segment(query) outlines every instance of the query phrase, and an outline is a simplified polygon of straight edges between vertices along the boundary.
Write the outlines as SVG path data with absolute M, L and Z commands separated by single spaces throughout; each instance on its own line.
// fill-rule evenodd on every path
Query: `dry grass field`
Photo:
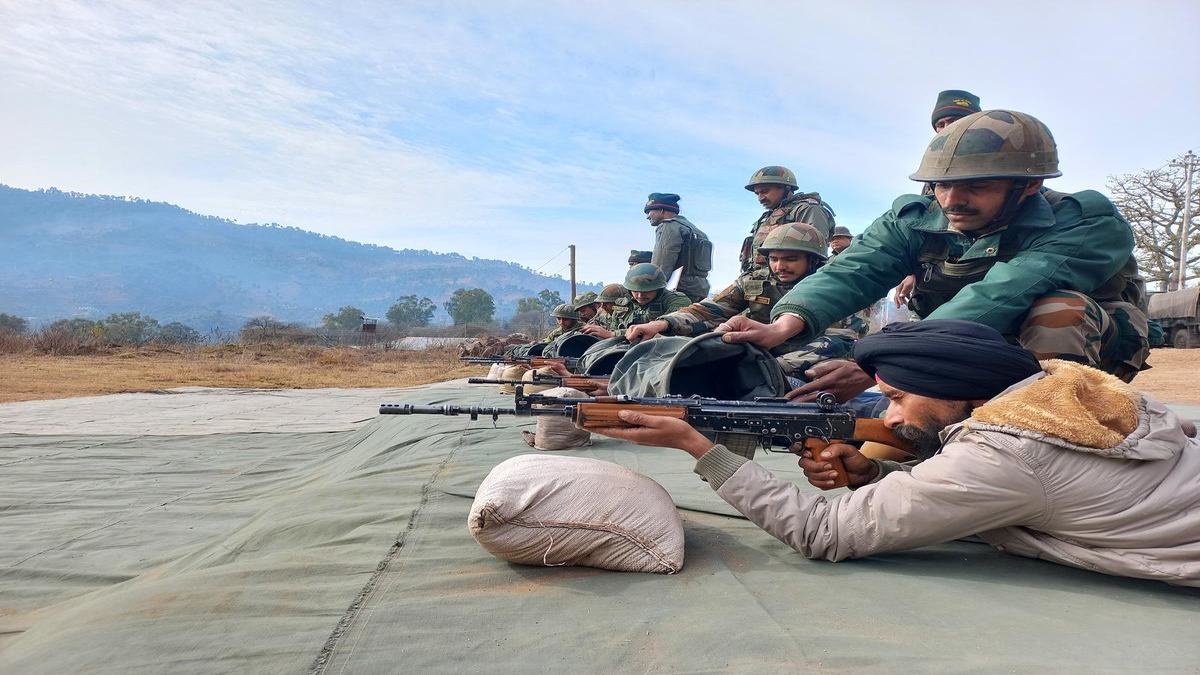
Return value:
M 118 348 L 99 353 L 69 356 L 28 353 L 0 354 L 0 403 L 158 390 L 184 386 L 254 388 L 359 388 L 412 386 L 484 374 L 487 367 L 459 362 L 453 349 L 414 351 L 311 347 L 265 344 L 169 349 L 160 347 Z M 1153 368 L 1140 374 L 1133 384 L 1165 401 L 1200 404 L 1200 350 L 1155 349 L 1149 361 Z

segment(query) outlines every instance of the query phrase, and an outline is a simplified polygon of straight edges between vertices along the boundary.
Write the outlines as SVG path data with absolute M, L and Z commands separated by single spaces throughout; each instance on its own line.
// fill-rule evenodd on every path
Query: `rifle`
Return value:
M 533 368 L 538 368 L 552 365 L 558 363 L 563 365 L 570 370 L 574 370 L 578 366 L 579 358 L 575 357 L 554 357 L 526 356 L 520 357 L 498 356 L 496 357 L 459 357 L 460 360 L 468 363 L 479 364 L 505 363 L 510 364 L 525 364 Z
M 522 385 L 537 384 L 552 385 L 558 387 L 568 387 L 584 392 L 594 391 L 598 389 L 607 387 L 610 378 L 581 376 L 567 377 L 559 375 L 538 373 L 534 371 L 529 380 L 474 378 L 468 378 L 468 384 L 501 384 Z
M 526 416 L 552 415 L 570 417 L 577 427 L 588 430 L 633 426 L 619 418 L 618 411 L 627 410 L 685 420 L 700 432 L 727 432 L 757 435 L 765 451 L 778 446 L 798 455 L 809 449 L 815 456 L 829 444 L 850 441 L 873 441 L 911 452 L 910 443 L 897 437 L 878 419 L 857 417 L 851 409 L 837 406 L 833 395 L 826 392 L 818 394 L 817 403 L 794 403 L 775 398 L 746 401 L 727 401 L 697 397 L 672 396 L 657 398 L 637 398 L 622 396 L 567 398 L 524 393 L 522 386 L 517 386 L 514 406 L 510 408 L 443 405 L 381 404 L 379 414 L 434 414 L 451 416 L 469 415 L 472 420 L 489 416 L 496 422 L 501 415 Z M 834 487 L 845 487 L 849 480 L 839 457 L 830 461 L 838 475 Z

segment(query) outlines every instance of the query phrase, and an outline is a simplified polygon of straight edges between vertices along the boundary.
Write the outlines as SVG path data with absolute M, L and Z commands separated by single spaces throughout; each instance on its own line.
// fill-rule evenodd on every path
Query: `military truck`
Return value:
M 1174 291 L 1154 294 L 1149 298 L 1148 316 L 1162 327 L 1166 344 L 1179 348 L 1193 348 L 1200 347 L 1200 295 L 1200 286 Z

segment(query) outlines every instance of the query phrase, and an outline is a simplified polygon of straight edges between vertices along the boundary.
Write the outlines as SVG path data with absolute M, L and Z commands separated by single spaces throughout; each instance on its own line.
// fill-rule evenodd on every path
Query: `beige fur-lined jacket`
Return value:
M 975 534 L 1001 551 L 1109 574 L 1162 580 L 1179 585 L 1200 586 L 1200 439 L 1186 437 L 1176 414 L 1109 375 L 1071 362 L 1045 361 L 1045 372 L 1020 382 L 975 411 L 971 419 L 946 429 L 941 453 L 911 468 L 883 462 L 884 474 L 875 482 L 831 500 L 773 476 L 759 465 L 716 445 L 696 465 L 720 496 L 764 530 L 809 557 L 840 560 L 940 543 Z

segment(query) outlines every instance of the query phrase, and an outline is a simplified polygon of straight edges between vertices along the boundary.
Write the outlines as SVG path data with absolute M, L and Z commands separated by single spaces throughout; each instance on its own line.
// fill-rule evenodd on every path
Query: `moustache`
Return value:
M 947 214 L 964 215 L 972 216 L 980 213 L 979 209 L 971 209 L 971 208 L 955 206 L 956 207 L 950 207 L 943 209 L 943 212 Z

